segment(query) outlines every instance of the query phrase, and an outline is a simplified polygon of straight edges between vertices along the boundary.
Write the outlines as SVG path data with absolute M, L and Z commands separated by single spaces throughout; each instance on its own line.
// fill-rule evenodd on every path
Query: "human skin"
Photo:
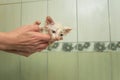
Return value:
M 41 51 L 48 47 L 50 39 L 50 38 L 49 34 L 46 34 L 40 33 L 41 28 L 39 27 L 40 23 L 39 21 L 36 21 L 34 24 L 22 26 L 12 31 L 8 32 L 0 32 L 0 50 L 8 52 L 17 54 L 22 55 L 27 57 L 36 52 Z

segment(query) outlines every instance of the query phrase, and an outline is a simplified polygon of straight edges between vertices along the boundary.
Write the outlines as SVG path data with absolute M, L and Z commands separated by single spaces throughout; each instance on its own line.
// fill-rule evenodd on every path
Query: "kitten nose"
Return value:
M 61 40 L 64 38 L 60 37 L 56 37 L 55 40 L 58 40 L 56 41 Z
M 60 39 L 57 37 L 54 39 L 58 41 Z

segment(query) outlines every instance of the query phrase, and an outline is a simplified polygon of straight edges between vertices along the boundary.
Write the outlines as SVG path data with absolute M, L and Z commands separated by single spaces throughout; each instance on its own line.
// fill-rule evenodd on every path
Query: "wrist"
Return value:
M 0 50 L 4 50 L 2 51 L 7 50 L 9 49 L 9 45 L 10 39 L 9 34 L 6 32 L 0 32 Z

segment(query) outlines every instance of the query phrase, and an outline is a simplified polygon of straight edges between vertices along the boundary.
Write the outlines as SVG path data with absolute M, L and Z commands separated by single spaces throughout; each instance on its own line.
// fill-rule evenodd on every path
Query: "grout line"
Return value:
M 20 24 L 22 27 L 22 0 L 21 1 L 20 6 L 21 4 L 20 9 Z
M 78 43 L 78 0 L 76 0 L 76 21 L 77 33 L 77 45 Z M 79 80 L 79 56 L 78 52 L 79 54 L 78 49 L 78 45 L 77 47 L 77 53 L 76 51 L 77 55 L 76 53 L 77 61 L 76 59 L 77 63 L 76 61 L 77 65 L 77 77 L 76 75 L 77 79 L 78 80 Z
M 110 0 L 107 0 L 108 13 L 108 19 L 109 31 L 109 38 L 110 42 L 109 40 L 110 44 L 112 42 L 111 37 L 112 39 L 111 32 L 111 23 L 110 10 Z M 112 63 L 113 59 L 111 51 L 110 54 L 110 76 L 111 76 L 110 80 L 113 80 L 113 69 L 112 71 L 113 68 Z M 110 47 L 112 47 L 111 45 Z
M 111 38 L 112 37 L 111 34 L 111 24 L 110 19 L 111 21 L 110 12 L 110 1 L 108 0 L 107 1 L 108 5 L 107 3 L 108 7 L 107 5 L 108 9 L 108 21 L 109 31 L 109 35 L 110 43 L 112 41 Z
M 19 80 L 22 80 L 22 66 L 21 57 L 19 57 Z M 21 0 L 20 5 L 20 27 L 22 24 L 22 0 Z
M 48 10 L 49 7 L 48 0 L 47 1 L 46 5 L 47 3 L 47 9 L 46 13 L 47 11 L 47 17 L 49 13 L 48 12 L 49 8 Z

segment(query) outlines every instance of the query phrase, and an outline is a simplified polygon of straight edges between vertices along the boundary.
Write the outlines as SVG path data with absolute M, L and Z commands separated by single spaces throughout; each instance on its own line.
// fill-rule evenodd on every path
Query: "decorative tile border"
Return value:
M 68 42 L 64 42 L 62 43 L 59 42 L 55 43 L 49 46 L 46 50 L 47 51 L 59 51 L 70 52 L 83 51 L 87 51 L 87 52 L 91 51 L 98 52 L 113 51 L 120 51 L 120 42 L 80 42 L 76 43 Z

